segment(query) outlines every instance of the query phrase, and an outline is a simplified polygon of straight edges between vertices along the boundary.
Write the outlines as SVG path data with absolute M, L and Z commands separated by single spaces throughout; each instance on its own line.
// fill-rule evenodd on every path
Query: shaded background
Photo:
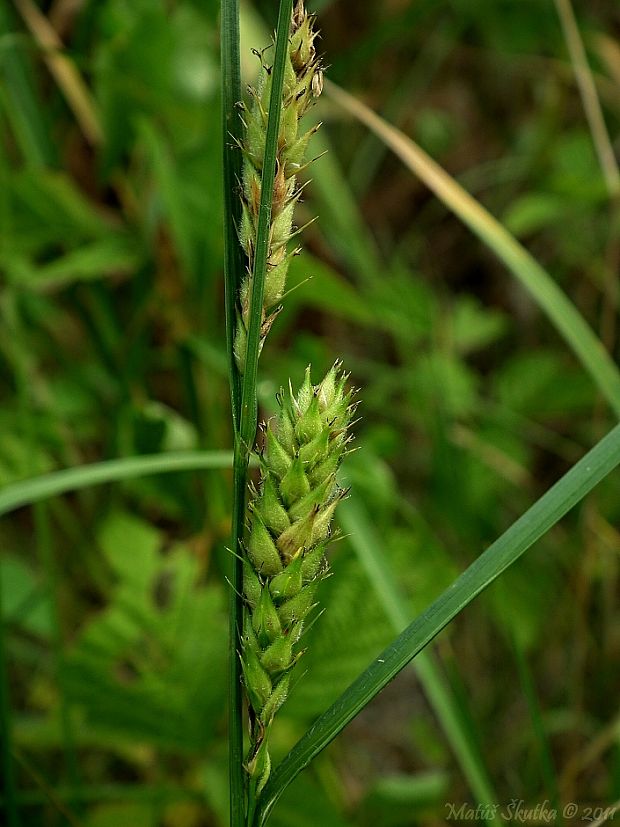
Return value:
M 57 0 L 41 3 L 5 0 L 0 7 L 0 483 L 104 459 L 177 450 L 228 448 L 231 438 L 224 344 L 217 3 L 212 0 Z M 317 379 L 339 355 L 363 392 L 357 451 L 346 464 L 353 495 L 343 512 L 345 538 L 331 549 L 333 576 L 321 586 L 324 614 L 312 629 L 303 666 L 274 733 L 273 755 L 280 756 L 393 636 L 400 606 L 412 618 L 602 435 L 614 420 L 583 369 L 511 273 L 376 139 L 325 98 L 314 112 L 324 123 L 313 150 L 330 152 L 314 164 L 297 223 L 321 216 L 303 236 L 304 252 L 291 267 L 289 295 L 262 354 L 260 396 L 268 416 L 278 387 L 312 363 Z M 18 511 L 0 522 L 5 651 L 10 678 L 14 760 L 23 825 L 202 827 L 227 823 L 225 696 L 227 550 L 230 516 L 230 474 L 214 471 L 156 476 L 88 489 Z M 456 729 L 439 723 L 413 669 L 405 670 L 292 787 L 272 818 L 276 827 L 443 824 L 447 802 L 475 801 L 471 777 L 488 778 L 493 801 L 576 801 L 607 805 L 620 800 L 618 567 L 620 549 L 618 479 L 612 476 L 440 636 L 432 652 L 437 678 L 459 715 L 473 765 L 465 766 L 451 747 Z M 412 136 L 526 245 L 616 354 L 617 270 L 620 253 L 618 209 L 599 166 L 554 4 L 545 0 L 387 0 L 357 3 L 317 2 L 329 77 Z M 612 143 L 620 148 L 620 11 L 612 0 L 575 4 Z M 267 44 L 276 4 L 265 0 L 243 9 L 244 59 L 249 81 L 258 64 L 249 49 Z M 377 550 L 397 593 L 378 598 L 360 556 L 365 542 Z M 54 31 L 64 41 L 68 63 L 54 63 Z

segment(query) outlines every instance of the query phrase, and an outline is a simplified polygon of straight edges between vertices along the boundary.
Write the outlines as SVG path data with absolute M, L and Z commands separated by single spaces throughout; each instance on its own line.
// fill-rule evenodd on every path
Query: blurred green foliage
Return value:
M 41 3 L 89 91 L 105 140 L 86 141 L 62 83 L 47 70 L 46 55 L 11 1 L 0 6 L 0 482 L 4 485 L 42 472 L 120 456 L 231 445 L 223 322 L 221 166 L 217 4 L 212 0 L 112 0 Z M 277 388 L 312 362 L 318 376 L 341 356 L 363 396 L 358 444 L 347 470 L 356 500 L 371 520 L 414 616 L 613 422 L 590 380 L 531 301 L 498 262 L 371 136 L 325 101 L 319 151 L 298 223 L 318 214 L 290 271 L 291 292 L 261 357 L 260 395 L 269 416 Z M 2 582 L 16 768 L 22 825 L 195 827 L 226 824 L 225 609 L 231 475 L 173 473 L 81 491 L 5 517 L 0 524 Z M 620 222 L 600 172 L 553 3 L 510 0 L 341 3 L 317 2 L 330 76 L 412 136 L 495 214 L 548 269 L 615 355 Z M 442 635 L 435 648 L 441 671 L 481 750 L 499 800 L 560 798 L 609 804 L 620 799 L 618 575 L 620 543 L 617 480 L 610 479 Z M 472 794 L 412 672 L 406 671 L 288 791 L 272 819 L 276 827 L 437 824 L 446 816 L 445 801 L 470 801 Z M 309 632 L 305 667 L 275 729 L 277 759 L 392 636 L 392 629 L 346 537 L 332 548 L 333 577 L 322 586 L 323 615 Z M 620 129 L 620 13 L 613 2 L 582 5 L 580 23 L 614 146 Z M 250 46 L 260 47 L 276 17 L 271 0 L 244 8 L 244 60 L 253 72 Z

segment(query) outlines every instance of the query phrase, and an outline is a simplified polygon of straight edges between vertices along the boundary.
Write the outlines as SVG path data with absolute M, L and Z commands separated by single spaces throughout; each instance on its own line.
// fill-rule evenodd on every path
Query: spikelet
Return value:
M 323 85 L 322 69 L 314 44 L 317 34 L 313 29 L 314 17 L 307 14 L 302 0 L 298 0 L 293 12 L 282 94 L 280 122 L 269 234 L 269 244 L 261 321 L 260 348 L 278 312 L 277 306 L 283 295 L 290 260 L 299 250 L 287 250 L 287 244 L 293 236 L 293 213 L 302 188 L 297 186 L 296 177 L 303 165 L 309 139 L 318 126 L 299 135 L 299 120 L 321 93 Z M 234 353 L 240 373 L 244 372 L 255 252 L 261 189 L 261 182 L 271 88 L 272 69 L 264 63 L 261 54 L 261 69 L 257 89 L 250 88 L 251 100 L 250 106 L 242 105 L 245 130 L 243 145 L 242 214 L 239 239 L 246 256 L 247 272 L 240 289 L 239 306 L 234 345 Z
M 291 671 L 301 656 L 299 640 L 309 613 L 315 606 L 317 584 L 327 571 L 325 550 L 331 536 L 331 522 L 336 506 L 347 492 L 336 483 L 336 473 L 350 441 L 349 428 L 355 405 L 352 401 L 352 392 L 345 392 L 346 375 L 341 374 L 337 362 L 319 385 L 313 387 L 308 367 L 303 385 L 295 397 L 291 390 L 278 396 L 280 411 L 265 430 L 261 483 L 250 503 L 251 516 L 245 548 L 243 589 L 246 609 L 245 613 L 241 655 L 245 687 L 250 709 L 250 753 L 245 767 L 258 795 L 267 780 L 270 766 L 267 742 L 267 734 L 274 715 L 287 697 Z

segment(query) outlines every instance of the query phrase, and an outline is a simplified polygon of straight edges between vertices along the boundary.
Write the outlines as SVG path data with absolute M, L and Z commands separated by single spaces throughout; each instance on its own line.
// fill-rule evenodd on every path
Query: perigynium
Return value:
M 292 15 L 288 52 L 286 57 L 269 234 L 269 242 L 261 318 L 260 348 L 278 312 L 278 305 L 284 293 L 287 272 L 291 258 L 299 252 L 298 248 L 288 251 L 288 241 L 300 231 L 293 229 L 294 210 L 303 188 L 297 184 L 297 175 L 303 167 L 309 139 L 318 130 L 316 126 L 299 135 L 300 119 L 321 93 L 323 85 L 321 63 L 315 47 L 314 17 L 307 14 L 302 0 L 298 0 Z M 246 257 L 246 275 L 240 288 L 238 313 L 234 344 L 234 352 L 239 372 L 244 373 L 247 336 L 261 192 L 261 183 L 271 89 L 272 68 L 264 62 L 264 54 L 258 53 L 262 62 L 257 88 L 250 88 L 251 101 L 249 105 L 242 104 L 242 116 L 244 124 L 242 188 L 242 214 L 239 238 Z
M 278 395 L 279 413 L 264 430 L 264 442 L 260 459 L 262 475 L 259 487 L 249 502 L 250 516 L 245 550 L 243 591 L 246 605 L 241 655 L 245 687 L 250 708 L 250 749 L 246 765 L 254 795 L 258 795 L 268 779 L 270 769 L 268 734 L 272 719 L 288 695 L 292 670 L 302 654 L 300 640 L 309 614 L 315 606 L 317 585 L 327 572 L 325 550 L 332 534 L 331 523 L 336 506 L 346 492 L 336 481 L 336 474 L 351 438 L 349 428 L 355 405 L 345 387 L 347 376 L 341 373 L 337 362 L 319 385 L 312 386 L 309 367 L 299 392 L 295 395 L 291 389 Z

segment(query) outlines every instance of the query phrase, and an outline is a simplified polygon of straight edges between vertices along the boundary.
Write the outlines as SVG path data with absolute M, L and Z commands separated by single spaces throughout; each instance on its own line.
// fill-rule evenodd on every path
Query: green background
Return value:
M 0 486 L 57 469 L 123 456 L 231 448 L 223 320 L 223 255 L 218 5 L 210 0 L 110 0 L 40 4 L 64 42 L 70 73 L 50 72 L 50 52 L 21 1 L 0 6 Z M 331 548 L 332 577 L 321 586 L 322 615 L 307 636 L 308 651 L 272 737 L 276 761 L 394 635 L 400 617 L 412 619 L 614 423 L 614 416 L 574 355 L 512 273 L 374 137 L 325 95 L 311 116 L 325 122 L 310 151 L 317 156 L 296 221 L 320 217 L 303 235 L 304 252 L 291 265 L 289 294 L 260 359 L 261 416 L 270 415 L 278 388 L 312 364 L 316 382 L 338 356 L 362 391 L 357 446 L 344 471 L 353 494 L 341 513 L 343 538 Z M 23 826 L 196 827 L 227 824 L 226 715 L 226 608 L 231 479 L 226 469 L 150 476 L 81 490 L 9 514 L 0 523 L 5 660 L 9 676 L 13 758 Z M 317 2 L 328 77 L 412 137 L 526 246 L 616 356 L 620 212 L 601 169 L 554 3 L 545 0 L 421 1 Z M 489 778 L 494 802 L 576 801 L 606 806 L 620 799 L 619 481 L 613 475 L 439 637 L 431 654 L 439 680 L 455 708 L 478 774 Z M 413 669 L 406 669 L 289 790 L 273 815 L 275 827 L 436 825 L 447 817 L 446 802 L 475 802 L 470 777 L 451 747 L 455 729 L 440 725 Z M 579 22 L 612 143 L 617 150 L 620 124 L 620 12 L 611 0 L 578 5 Z M 242 57 L 248 83 L 259 65 L 250 48 L 266 46 L 278 10 L 266 0 L 242 9 Z M 378 552 L 390 587 L 378 593 L 364 563 L 364 544 Z

